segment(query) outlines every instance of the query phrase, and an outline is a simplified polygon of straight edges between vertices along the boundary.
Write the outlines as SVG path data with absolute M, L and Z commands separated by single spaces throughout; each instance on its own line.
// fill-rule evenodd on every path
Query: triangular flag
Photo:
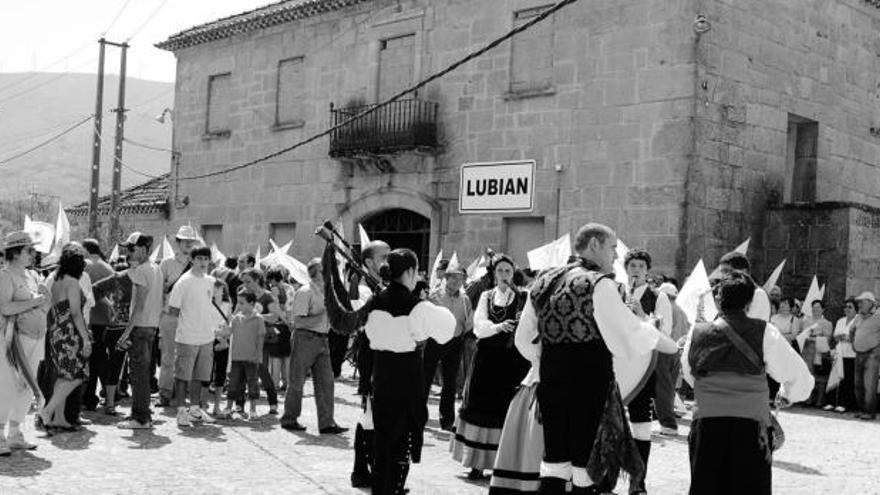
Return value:
M 570 234 L 566 233 L 565 235 L 558 239 L 541 247 L 527 252 L 527 256 L 530 268 L 534 270 L 542 270 L 562 266 L 566 264 L 571 255 L 571 243 Z
M 438 288 L 441 284 L 441 280 L 437 277 L 436 273 L 437 271 L 443 256 L 442 248 L 438 253 L 433 264 L 429 279 L 429 284 L 432 291 Z
M 25 214 L 24 217 L 23 230 L 27 232 L 27 230 L 29 226 L 32 221 L 29 215 Z
M 750 243 L 750 236 L 748 239 L 734 249 L 734 252 L 737 252 L 744 255 L 747 255 Z
M 269 239 L 270 246 L 271 248 L 270 255 L 275 252 L 280 252 L 280 249 L 273 239 Z
M 119 252 L 119 248 L 118 244 L 115 244 L 111 253 L 108 260 L 109 263 L 116 263 L 118 260 L 120 255 Z
M 617 259 L 614 261 L 613 265 L 615 277 L 615 281 L 628 287 L 629 283 L 628 276 L 625 269 L 624 262 L 625 257 L 629 250 L 626 244 L 622 240 L 618 239 L 616 249 Z
M 366 231 L 362 225 L 363 224 L 358 224 L 359 232 L 360 244 L 362 248 L 366 246 L 366 245 L 370 243 L 370 239 Z
M 835 354 L 834 361 L 826 385 L 826 392 L 832 390 L 838 386 L 844 377 L 844 371 L 843 352 L 836 352 Z
M 287 243 L 282 246 L 281 245 L 280 252 L 282 254 L 288 254 L 293 244 L 292 240 Z
M 487 268 L 488 262 L 484 253 L 472 263 L 466 270 L 468 274 L 467 282 L 471 282 L 479 279 L 484 276 L 487 272 Z
M 279 251 L 274 251 L 261 260 L 260 263 L 267 268 L 279 266 L 284 267 L 295 280 L 301 284 L 305 284 L 309 282 L 308 271 L 306 265 L 297 260 L 293 257 Z
M 461 268 L 459 260 L 457 254 L 457 252 L 453 252 L 453 254 L 451 257 L 446 271 L 449 272 L 453 271 L 458 270 Z
M 814 300 L 821 300 L 820 288 L 818 282 L 817 277 L 814 275 L 809 289 L 807 293 L 806 297 L 803 301 L 803 306 L 802 310 L 809 318 L 811 315 L 810 308 Z
M 69 221 L 66 213 L 60 201 L 59 200 L 58 209 L 58 213 L 56 221 L 55 234 L 55 239 L 59 242 L 61 247 L 70 242 L 71 240 L 71 230 Z
M 783 259 L 781 263 L 775 268 L 768 279 L 765 283 L 763 287 L 768 294 L 772 288 L 777 285 L 779 279 L 781 275 L 783 269 L 786 263 L 786 259 Z
M 167 236 L 163 236 L 162 261 L 169 259 L 173 259 L 175 256 L 174 249 L 168 239 Z
M 154 249 L 149 258 L 151 262 L 156 263 L 159 261 L 159 257 L 160 249 L 162 248 L 162 244 L 157 243 L 156 247 Z
M 819 295 L 818 299 L 824 301 L 825 296 L 826 284 L 822 284 L 821 289 L 820 287 Z
M 684 284 L 676 298 L 676 302 L 686 314 L 691 325 L 697 320 L 698 316 L 703 320 L 712 322 L 717 314 L 717 310 L 712 294 L 708 276 L 702 258 L 697 264 Z
M 806 328 L 796 336 L 796 340 L 799 346 L 799 350 L 803 351 L 807 338 L 811 335 L 811 328 Z
M 225 264 L 227 258 L 219 249 L 216 244 L 217 243 L 212 243 L 211 248 L 212 260 L 217 266 L 221 266 Z

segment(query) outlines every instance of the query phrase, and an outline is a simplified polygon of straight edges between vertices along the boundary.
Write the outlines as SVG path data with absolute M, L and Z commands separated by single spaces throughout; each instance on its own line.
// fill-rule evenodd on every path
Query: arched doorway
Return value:
M 361 224 L 371 239 L 386 241 L 393 249 L 400 248 L 407 248 L 413 250 L 419 258 L 420 270 L 428 270 L 428 264 L 430 244 L 431 220 L 411 210 L 397 208 L 384 210 L 368 216 L 362 220 Z

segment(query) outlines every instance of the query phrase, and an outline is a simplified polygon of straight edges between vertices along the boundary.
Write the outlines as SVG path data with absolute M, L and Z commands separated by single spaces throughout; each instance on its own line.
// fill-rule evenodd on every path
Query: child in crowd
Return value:
M 236 412 L 243 420 L 256 415 L 256 402 L 260 394 L 258 382 L 259 370 L 263 354 L 263 343 L 266 332 L 265 324 L 255 309 L 257 299 L 255 294 L 243 288 L 238 293 L 236 311 L 230 322 L 230 326 L 221 334 L 232 337 L 229 349 L 230 368 L 229 373 L 227 410 L 223 415 L 228 417 L 232 415 L 230 411 L 234 403 Z M 245 385 L 247 390 L 250 401 L 249 413 L 244 413 L 245 393 Z
M 216 279 L 214 286 L 214 293 L 213 304 L 217 311 L 217 325 L 215 330 L 214 353 L 214 366 L 212 380 L 212 384 L 214 400 L 213 415 L 221 414 L 220 406 L 228 372 L 229 336 L 224 334 L 223 330 L 228 326 L 232 306 L 226 283 L 220 279 Z

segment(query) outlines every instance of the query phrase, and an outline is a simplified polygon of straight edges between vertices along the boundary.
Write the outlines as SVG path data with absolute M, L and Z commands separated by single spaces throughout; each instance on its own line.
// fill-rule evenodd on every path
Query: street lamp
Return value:
M 168 117 L 173 119 L 172 114 L 173 116 L 172 109 L 167 107 L 163 109 L 163 110 L 160 114 L 155 117 L 155 120 L 160 123 L 164 124 L 166 120 L 164 119 L 167 113 Z

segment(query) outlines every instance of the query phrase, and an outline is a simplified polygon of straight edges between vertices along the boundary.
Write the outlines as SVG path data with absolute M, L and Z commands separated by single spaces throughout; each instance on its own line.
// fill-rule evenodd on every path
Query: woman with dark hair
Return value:
M 800 331 L 800 319 L 794 314 L 796 300 L 790 296 L 781 298 L 776 309 L 776 313 L 771 317 L 770 321 L 779 331 L 782 335 L 796 350 L 801 351 L 798 348 L 796 338 Z
M 363 322 L 373 356 L 372 406 L 375 441 L 372 480 L 373 493 L 377 495 L 395 495 L 405 493 L 404 487 L 409 469 L 410 461 L 419 463 L 427 415 L 422 356 L 416 345 L 430 337 L 442 345 L 453 337 L 456 324 L 455 318 L 449 310 L 427 301 L 420 301 L 413 292 L 418 279 L 418 260 L 415 253 L 407 249 L 392 250 L 388 255 L 387 264 L 382 266 L 381 275 L 389 284 L 357 311 L 345 311 L 339 295 L 344 296 L 332 246 L 328 246 L 323 259 L 325 276 L 333 277 L 325 293 L 330 302 L 328 310 L 338 316 L 337 321 L 350 320 L 347 325 L 336 326 L 356 328 Z
M 88 378 L 88 359 L 91 353 L 91 344 L 83 313 L 85 297 L 78 281 L 85 270 L 87 253 L 82 246 L 76 243 L 69 243 L 63 247 L 51 291 L 52 297 L 52 308 L 48 317 L 49 329 L 48 336 L 50 344 L 52 362 L 57 373 L 51 398 L 39 414 L 44 426 L 68 429 L 74 427 L 65 419 L 64 408 L 68 395 L 72 392 Z
M 5 259 L 9 264 L 0 271 L 0 348 L 0 456 L 9 456 L 12 449 L 32 449 L 37 447 L 25 441 L 20 427 L 35 396 L 42 402 L 42 396 L 36 381 L 37 367 L 43 355 L 43 341 L 46 331 L 46 312 L 48 305 L 48 291 L 37 273 L 30 269 L 35 255 L 34 242 L 30 235 L 24 232 L 14 232 L 7 235 L 5 241 Z M 9 426 L 8 435 L 4 435 L 7 422 Z
M 530 364 L 514 347 L 514 331 L 526 300 L 526 293 L 518 289 L 513 283 L 515 264 L 509 256 L 496 255 L 490 268 L 495 280 L 495 287 L 481 294 L 474 316 L 474 334 L 478 340 L 472 366 L 465 389 L 464 400 L 457 419 L 450 447 L 454 459 L 470 469 L 468 479 L 479 479 L 483 477 L 483 470 L 493 468 L 496 454 L 509 404 L 529 369 Z

